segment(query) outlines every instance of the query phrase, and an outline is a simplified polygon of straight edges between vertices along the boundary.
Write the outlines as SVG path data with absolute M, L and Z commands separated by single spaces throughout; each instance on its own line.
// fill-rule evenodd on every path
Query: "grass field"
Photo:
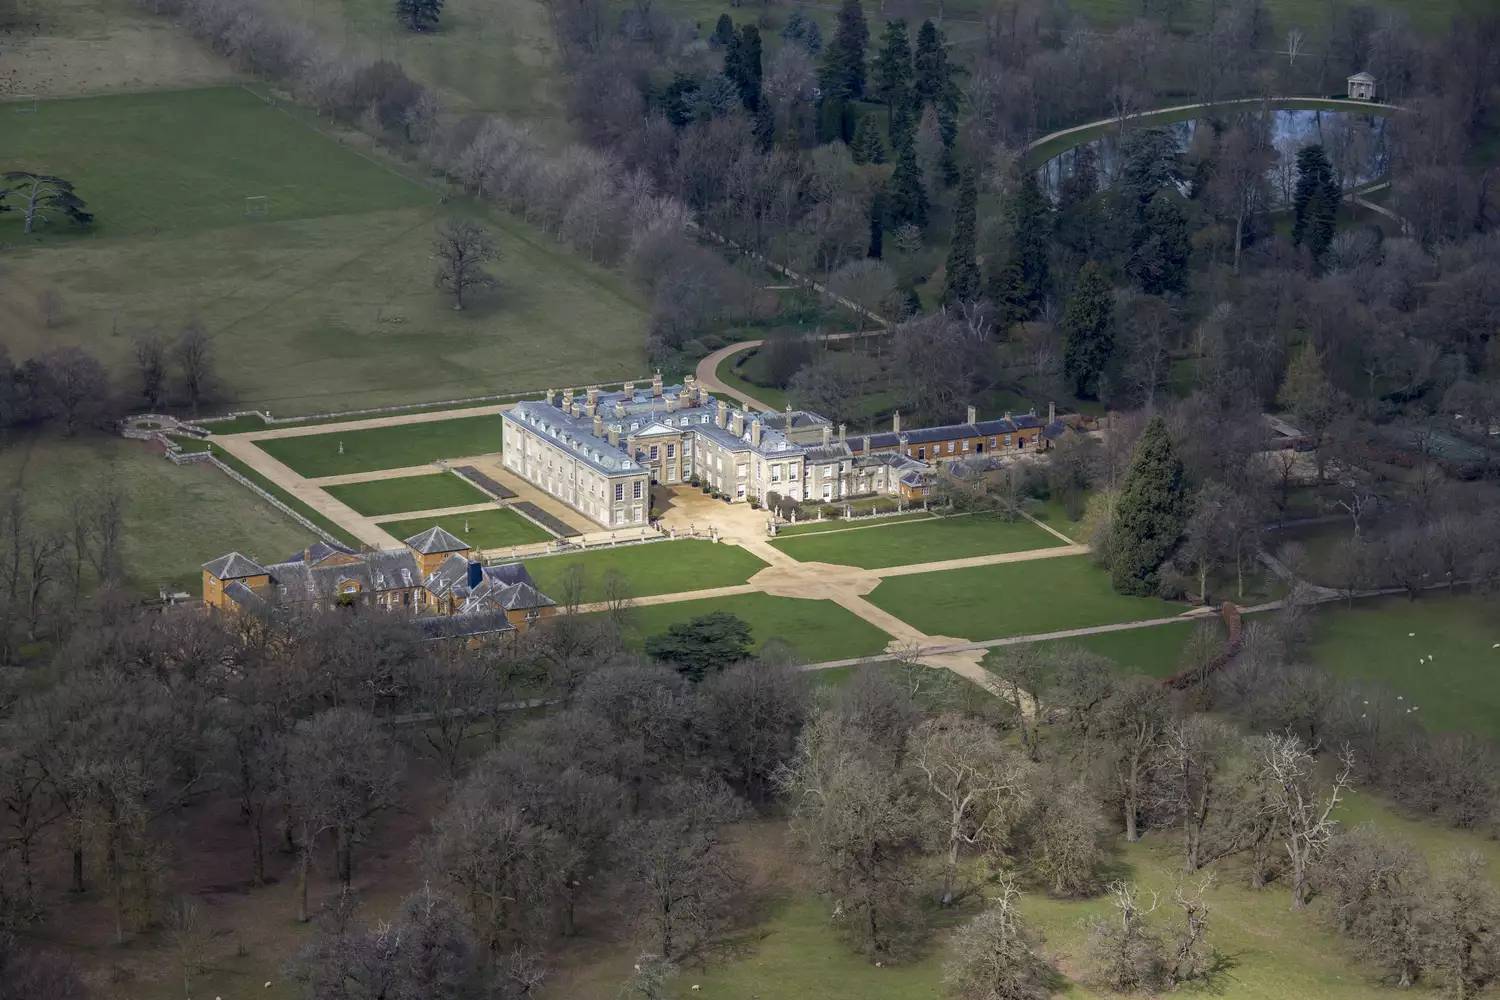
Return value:
M 353 151 L 315 135 L 293 118 L 267 107 L 259 98 L 241 88 L 212 88 L 43 102 L 36 114 L 0 116 L 0 142 L 7 150 L 7 167 L 61 175 L 72 181 L 96 219 L 90 231 L 64 225 L 42 226 L 29 240 L 21 236 L 22 221 L 17 213 L 0 218 L 0 234 L 7 242 L 50 243 L 66 236 L 85 234 L 90 238 L 167 233 L 258 224 L 245 218 L 245 197 L 266 195 L 273 219 L 280 221 L 435 204 L 436 194 L 359 158 Z M 191 155 L 163 155 L 167 149 Z
M 395 521 L 382 521 L 379 526 L 398 539 L 405 539 L 435 526 L 439 526 L 476 548 L 487 549 L 549 541 L 556 537 L 511 509 L 496 509 L 467 514 L 459 514 L 433 518 L 418 518 Z
M 1447 597 L 1425 597 L 1414 602 L 1396 597 L 1325 608 L 1318 616 L 1313 659 L 1345 677 L 1371 681 L 1403 695 L 1429 729 L 1439 731 L 1466 730 L 1490 739 L 1500 739 L 1500 601 L 1466 595 Z
M 127 497 L 124 550 L 128 579 L 133 588 L 154 595 L 160 585 L 179 587 L 195 595 L 201 591 L 200 564 L 234 549 L 261 560 L 278 560 L 314 541 L 310 533 L 211 466 L 174 466 L 148 446 L 119 438 L 102 436 L 73 439 L 48 438 L 10 443 L 0 453 L 0 483 L 8 490 L 18 486 L 34 523 L 61 528 L 67 499 L 82 484 L 117 483 Z
M 884 650 L 891 639 L 887 634 L 831 601 L 798 599 L 754 593 L 734 596 L 636 607 L 633 612 L 637 629 L 642 638 L 663 632 L 671 625 L 718 611 L 729 611 L 751 625 L 753 645 L 757 648 L 773 639 L 784 640 L 806 662 L 874 655 Z
M 1083 555 L 894 577 L 883 581 L 868 597 L 871 602 L 929 634 L 979 640 L 1056 631 L 1135 620 L 1170 617 L 1185 608 L 1153 598 L 1125 597 L 1112 592 L 1107 574 Z
M 835 533 L 772 541 L 775 547 L 796 560 L 849 565 L 869 569 L 1061 546 L 1063 542 L 1026 519 L 1009 522 L 971 516 L 959 516 Z
M 283 10 L 364 56 L 395 59 L 416 80 L 442 89 L 449 105 L 460 112 L 496 112 L 535 123 L 549 138 L 560 139 L 568 134 L 563 86 L 552 65 L 556 47 L 545 6 L 523 0 L 447 0 L 436 31 L 413 33 L 403 28 L 392 15 L 388 0 L 271 0 L 269 6 Z
M 238 87 L 43 102 L 37 115 L 0 114 L 0 149 L 19 151 L 6 167 L 35 167 L 70 177 L 96 217 L 95 231 L 84 236 L 59 227 L 23 241 L 18 212 L 0 218 L 0 241 L 13 244 L 0 271 L 0 314 L 7 315 L 7 345 L 18 359 L 69 344 L 87 348 L 115 371 L 129 399 L 133 336 L 140 330 L 174 331 L 195 320 L 212 336 L 223 391 L 216 407 L 243 404 L 283 415 L 537 389 L 562 379 L 609 382 L 641 374 L 644 314 L 639 296 L 622 276 L 588 263 L 548 236 L 506 215 L 457 197 L 439 206 L 437 194 L 356 153 L 357 135 L 321 135 L 285 109 L 272 108 Z M 476 218 L 493 232 L 502 255 L 490 268 L 499 286 L 459 311 L 432 284 L 431 239 L 449 214 Z M 43 290 L 61 297 L 60 317 L 48 329 L 37 305 Z M 245 218 L 245 196 L 267 194 L 269 217 Z
M 395 425 L 324 434 L 266 439 L 256 442 L 257 446 L 301 475 L 312 478 L 417 466 L 444 459 L 498 452 L 501 447 L 501 417 L 490 414 L 436 421 Z
M 1185 621 L 1179 623 L 1102 633 L 1063 640 L 1052 640 L 1034 645 L 1038 647 L 1049 647 L 1064 643 L 1084 648 L 1114 661 L 1122 674 L 1140 674 L 1162 678 L 1171 676 L 1179 669 L 1183 651 L 1193 633 L 1202 623 L 1198 621 Z M 986 654 L 986 664 L 1005 654 L 1004 649 L 995 649 Z M 1222 642 L 1223 631 L 1214 620 L 1210 620 Z
M 574 567 L 581 567 L 584 577 L 583 604 L 605 600 L 603 577 L 611 568 L 620 571 L 628 580 L 634 596 L 641 597 L 684 592 L 743 584 L 767 564 L 739 546 L 688 539 L 612 548 L 527 560 L 527 568 L 543 591 L 555 597 L 561 593 L 563 577 Z
M 490 497 L 458 476 L 447 473 L 440 473 L 331 486 L 325 488 L 329 494 L 362 515 L 377 516 L 487 502 Z

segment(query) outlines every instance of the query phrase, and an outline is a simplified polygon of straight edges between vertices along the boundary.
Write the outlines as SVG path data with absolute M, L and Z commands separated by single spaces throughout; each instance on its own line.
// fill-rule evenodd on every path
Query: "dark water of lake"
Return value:
M 1271 130 L 1278 161 L 1267 173 L 1274 205 L 1290 204 L 1295 186 L 1295 158 L 1301 147 L 1321 142 L 1346 188 L 1361 186 L 1382 177 L 1389 171 L 1385 117 L 1361 112 L 1281 109 L 1272 112 Z M 1055 196 L 1061 181 L 1072 173 L 1081 149 L 1092 148 L 1101 186 L 1109 187 L 1120 170 L 1120 133 L 1113 131 L 1055 155 L 1040 167 L 1043 189 Z M 1190 118 L 1175 122 L 1136 127 L 1169 130 L 1183 153 L 1189 150 L 1200 124 L 1207 128 L 1206 120 Z

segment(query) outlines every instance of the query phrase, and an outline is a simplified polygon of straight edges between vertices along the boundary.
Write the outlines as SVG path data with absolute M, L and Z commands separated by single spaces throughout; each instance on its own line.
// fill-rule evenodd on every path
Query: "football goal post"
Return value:
M 35 95 L 21 95 L 16 98 L 13 109 L 16 114 L 35 114 L 37 111 L 37 99 Z
M 267 196 L 251 196 L 246 198 L 245 213 L 246 218 L 268 216 L 269 209 Z

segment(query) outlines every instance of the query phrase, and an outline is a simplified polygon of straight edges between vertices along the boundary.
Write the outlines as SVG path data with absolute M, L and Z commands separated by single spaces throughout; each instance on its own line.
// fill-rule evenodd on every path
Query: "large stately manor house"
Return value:
M 696 479 L 735 500 L 764 499 L 770 492 L 813 503 L 881 493 L 915 500 L 926 494 L 939 463 L 1040 451 L 1062 429 L 1052 413 L 1044 423 L 1034 412 L 981 421 L 971 406 L 964 424 L 904 429 L 898 412 L 889 432 L 852 436 L 820 414 L 792 409 L 772 414 L 747 412 L 714 397 L 690 375 L 679 385 L 665 386 L 659 374 L 648 388 L 626 383 L 621 391 L 548 391 L 544 399 L 519 403 L 503 414 L 503 467 L 607 528 L 637 526 L 649 522 L 651 484 L 677 485 Z

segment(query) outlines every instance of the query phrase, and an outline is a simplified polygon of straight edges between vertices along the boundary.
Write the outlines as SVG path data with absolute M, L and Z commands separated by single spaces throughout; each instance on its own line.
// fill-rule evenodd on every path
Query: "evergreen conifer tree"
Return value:
M 809 21 L 802 39 L 804 46 L 811 55 L 817 56 L 822 52 L 823 46 L 820 25 L 815 21 Z
M 1158 193 L 1147 207 L 1136 244 L 1125 269 L 1139 284 L 1143 292 L 1154 295 L 1184 291 L 1187 281 L 1190 245 L 1186 215 L 1174 194 L 1164 191 Z
M 738 88 L 742 103 L 747 110 L 754 112 L 760 105 L 762 82 L 762 44 L 757 25 L 747 23 L 741 26 L 738 35 L 726 50 L 725 74 Z
M 438 24 L 443 6 L 443 0 L 396 0 L 394 7 L 398 19 L 411 31 L 423 31 Z
M 965 171 L 954 210 L 954 226 L 946 265 L 945 302 L 952 304 L 974 300 L 979 294 L 981 281 L 976 256 L 976 227 L 977 187 L 972 171 Z
M 1036 172 L 1022 164 L 1019 169 L 1020 175 L 1006 206 L 1006 215 L 1011 229 L 1010 258 L 1019 269 L 1023 282 L 1019 290 L 1027 306 L 1024 319 L 1030 319 L 1046 298 L 1051 287 L 1048 239 L 1052 228 L 1052 205 L 1037 180 Z
M 1321 145 L 1313 144 L 1300 150 L 1296 159 L 1297 177 L 1293 203 L 1294 219 L 1292 238 L 1294 246 L 1306 245 L 1314 260 L 1319 262 L 1333 240 L 1341 191 L 1325 151 Z
M 908 285 L 906 291 L 903 306 L 903 311 L 906 318 L 910 318 L 919 314 L 923 311 L 919 295 L 914 285 Z
M 1112 585 L 1118 593 L 1145 596 L 1155 593 L 1158 570 L 1175 548 L 1185 528 L 1189 514 L 1189 498 L 1182 462 L 1176 454 L 1164 420 L 1158 414 L 1150 419 L 1140 440 L 1115 506 L 1109 546 Z
M 834 38 L 824 51 L 819 74 L 819 82 L 824 100 L 839 99 L 846 101 L 858 99 L 863 96 L 865 85 L 865 58 L 869 34 L 860 0 L 842 0 L 838 13 Z
M 919 30 L 913 64 L 915 99 L 919 107 L 930 103 L 939 111 L 956 112 L 958 100 L 958 90 L 954 77 L 955 68 L 949 61 L 945 40 L 931 19 L 925 20 Z
M 731 16 L 727 13 L 721 13 L 716 23 L 714 31 L 709 40 L 711 46 L 725 48 L 731 44 L 735 37 L 734 25 Z
M 1030 319 L 1034 312 L 1034 307 L 1028 297 L 1025 275 L 1018 261 L 1013 257 L 1007 257 L 999 268 L 992 270 L 985 294 L 996 312 L 995 321 L 998 330 L 1005 331 L 1016 324 Z
M 802 5 L 795 6 L 781 32 L 782 40 L 800 42 L 804 40 L 806 29 L 809 22 L 804 13 Z
M 883 45 L 874 65 L 875 83 L 879 97 L 885 102 L 891 124 L 891 138 L 895 139 L 895 111 L 898 107 L 904 109 L 910 107 L 913 99 L 913 79 L 912 56 L 905 20 L 887 21 Z
M 910 223 L 924 230 L 927 222 L 929 203 L 927 193 L 923 184 L 922 170 L 916 159 L 914 143 L 908 141 L 897 152 L 896 165 L 887 184 L 886 196 L 889 221 L 894 229 Z
M 752 128 L 752 133 L 760 152 L 769 153 L 774 145 L 776 130 L 776 121 L 775 112 L 772 102 L 762 100 L 756 110 Z
M 1064 372 L 1075 386 L 1075 394 L 1081 397 L 1096 392 L 1098 377 L 1104 371 L 1114 352 L 1113 288 L 1098 262 L 1089 261 L 1081 268 L 1073 291 L 1066 304 L 1061 326 L 1065 338 L 1064 353 Z
M 882 164 L 886 162 L 885 146 L 875 116 L 871 114 L 865 114 L 860 117 L 851 146 L 851 152 L 854 162 L 861 164 Z

